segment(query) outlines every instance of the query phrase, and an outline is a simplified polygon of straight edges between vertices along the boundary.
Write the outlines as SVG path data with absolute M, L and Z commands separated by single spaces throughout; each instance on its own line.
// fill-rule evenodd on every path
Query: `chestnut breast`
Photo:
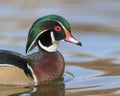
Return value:
M 36 55 L 35 60 L 36 58 L 35 62 L 32 62 L 32 66 L 31 66 L 36 77 L 39 83 L 40 82 L 54 80 L 62 76 L 64 71 L 64 67 L 65 65 L 63 56 L 57 51 L 58 52 L 48 53 L 43 53 Z

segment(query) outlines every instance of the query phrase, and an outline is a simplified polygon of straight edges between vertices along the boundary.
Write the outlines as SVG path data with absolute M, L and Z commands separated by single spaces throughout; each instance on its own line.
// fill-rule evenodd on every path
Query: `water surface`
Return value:
M 12 50 L 13 51 L 18 52 L 25 55 L 25 48 L 27 37 L 28 32 L 31 26 L 34 21 L 42 16 L 49 14 L 57 14 L 62 16 L 66 18 L 70 22 L 72 29 L 73 34 L 78 40 L 82 42 L 82 47 L 77 46 L 68 43 L 62 42 L 58 50 L 62 53 L 65 59 L 66 63 L 65 71 L 62 79 L 49 84 L 28 87 L 26 86 L 14 86 L 0 85 L 0 95 L 24 96 L 119 96 L 120 94 L 120 42 L 119 44 L 120 38 L 120 10 L 119 12 L 120 6 L 120 1 L 116 0 L 112 1 L 113 0 L 103 0 L 99 1 L 95 0 L 71 0 L 57 1 L 53 0 L 49 1 L 29 0 L 30 1 L 25 0 L 19 1 L 13 0 L 7 1 L 9 0 L 1 0 L 0 3 L 0 49 Z M 32 52 L 36 51 L 37 49 L 36 47 Z

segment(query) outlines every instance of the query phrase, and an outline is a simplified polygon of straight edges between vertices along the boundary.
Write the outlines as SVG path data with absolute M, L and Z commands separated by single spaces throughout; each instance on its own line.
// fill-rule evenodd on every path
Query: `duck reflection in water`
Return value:
M 32 87 L 28 86 L 30 87 L 26 86 L 12 86 L 2 85 L 0 88 L 0 96 L 6 96 L 10 95 L 15 96 L 64 96 L 65 94 L 65 85 L 63 81 L 64 80 L 58 80 L 56 83 L 56 80 L 53 84 L 53 82 L 48 84 L 42 84 L 38 86 L 30 86 Z
M 64 96 L 65 94 L 65 88 L 64 90 L 65 86 L 64 83 L 54 83 L 56 84 L 51 84 L 41 85 L 36 87 L 36 89 L 37 87 L 36 92 L 32 93 L 31 96 L 39 96 L 37 95 L 42 96 Z

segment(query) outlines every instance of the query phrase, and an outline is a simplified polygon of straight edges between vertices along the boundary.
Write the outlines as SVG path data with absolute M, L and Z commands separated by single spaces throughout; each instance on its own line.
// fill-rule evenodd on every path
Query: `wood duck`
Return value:
M 81 42 L 77 41 L 71 34 L 71 30 L 70 25 L 67 20 L 60 16 L 56 15 L 49 15 L 42 17 L 34 22 L 29 32 L 26 47 L 26 54 L 36 46 L 38 46 L 39 50 L 38 52 L 34 53 L 24 56 L 18 53 L 10 51 L 4 50 L 0 50 L 0 84 L 7 84 L 29 85 L 36 85 L 43 82 L 53 81 L 59 78 L 63 75 L 65 63 L 63 57 L 59 51 L 57 51 L 58 46 L 60 42 L 61 41 L 65 41 L 73 43 L 81 46 Z

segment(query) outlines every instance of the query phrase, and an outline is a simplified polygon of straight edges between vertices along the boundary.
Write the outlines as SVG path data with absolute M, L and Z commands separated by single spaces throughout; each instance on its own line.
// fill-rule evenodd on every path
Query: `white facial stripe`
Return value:
M 34 44 L 35 43 L 37 38 L 43 33 L 48 30 L 44 30 L 38 34 L 32 43 L 29 47 L 27 51 L 28 52 Z
M 42 45 L 43 44 L 39 41 L 41 40 L 38 40 L 38 43 L 41 48 L 49 52 L 56 52 L 56 51 L 58 47 L 59 41 L 55 41 L 51 46 L 47 47 Z
M 51 32 L 50 35 L 51 35 L 52 43 L 56 42 L 55 41 L 55 38 L 53 32 Z
M 52 45 L 51 45 L 48 47 L 44 46 L 41 42 L 42 41 L 38 40 L 38 43 L 41 48 L 49 52 L 56 52 L 59 44 L 59 41 L 56 41 L 54 36 L 53 32 L 50 33 L 52 41 Z

